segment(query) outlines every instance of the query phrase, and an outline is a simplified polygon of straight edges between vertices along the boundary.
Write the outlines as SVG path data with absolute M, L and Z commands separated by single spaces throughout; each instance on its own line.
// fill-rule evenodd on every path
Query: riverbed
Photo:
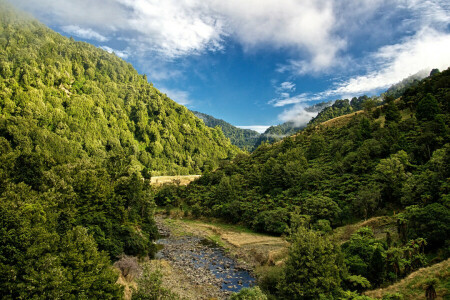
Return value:
M 211 241 L 203 237 L 193 236 L 179 236 L 172 235 L 170 231 L 164 224 L 163 220 L 157 220 L 158 230 L 163 237 L 157 241 L 160 249 L 156 254 L 156 258 L 165 260 L 171 263 L 173 267 L 183 271 L 194 285 L 215 286 L 216 288 L 215 296 L 223 299 L 232 293 L 240 291 L 241 289 L 255 285 L 256 281 L 249 270 L 245 269 L 223 248 Z

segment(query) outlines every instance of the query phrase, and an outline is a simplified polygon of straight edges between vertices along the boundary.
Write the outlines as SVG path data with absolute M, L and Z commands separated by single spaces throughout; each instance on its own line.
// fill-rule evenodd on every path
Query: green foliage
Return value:
M 289 226 L 289 214 L 287 210 L 282 208 L 276 208 L 278 209 L 267 211 L 263 211 L 258 214 L 255 218 L 253 226 L 254 229 L 261 232 L 274 233 L 280 235 L 286 232 Z
M 444 246 L 446 241 L 450 240 L 450 208 L 448 205 L 443 205 L 439 203 L 432 203 L 422 208 L 417 206 L 412 206 L 408 207 L 404 217 L 407 219 L 408 232 L 407 233 L 408 238 L 415 239 L 420 237 L 426 240 L 430 248 L 436 249 Z
M 172 300 L 181 299 L 178 295 L 163 287 L 162 286 L 162 273 L 158 270 L 152 271 L 148 264 L 144 264 L 142 273 L 141 277 L 137 279 L 137 283 L 138 287 L 137 290 L 134 290 L 131 299 L 136 300 Z
M 364 94 L 363 96 L 357 97 L 352 98 L 350 102 L 347 98 L 343 100 L 341 99 L 335 100 L 333 104 L 324 108 L 319 112 L 317 116 L 312 119 L 308 124 L 308 126 L 317 125 L 328 120 L 344 115 L 361 110 L 363 109 L 369 113 L 373 108 L 381 104 L 381 101 L 377 98 L 370 98 Z
M 255 287 L 253 288 L 246 288 L 242 289 L 237 293 L 231 295 L 229 299 L 232 300 L 268 300 L 267 296 L 263 293 L 259 287 Z
M 342 273 L 345 269 L 342 255 L 341 255 L 339 246 L 335 245 L 332 241 L 316 232 L 300 227 L 296 233 L 292 236 L 292 244 L 290 248 L 289 255 L 284 268 L 284 278 L 278 285 L 282 297 L 286 299 L 333 299 L 341 294 L 341 287 Z
M 426 120 L 430 121 L 434 119 L 437 114 L 438 114 L 439 110 L 438 102 L 435 97 L 431 94 L 427 94 L 424 98 L 420 100 L 417 106 L 416 117 L 421 120 Z
M 350 240 L 342 245 L 342 250 L 345 255 L 345 262 L 351 274 L 369 279 L 374 284 L 382 283 L 384 276 L 384 261 L 385 251 L 381 242 L 375 240 L 372 230 L 368 227 L 363 227 L 351 236 Z M 359 288 L 365 288 L 361 284 Z M 348 287 L 352 288 L 352 285 Z

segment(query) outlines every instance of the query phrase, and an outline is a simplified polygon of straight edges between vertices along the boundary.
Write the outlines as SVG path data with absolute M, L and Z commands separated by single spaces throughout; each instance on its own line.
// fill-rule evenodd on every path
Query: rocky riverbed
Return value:
M 245 269 L 232 258 L 228 256 L 225 250 L 214 243 L 202 237 L 192 236 L 179 236 L 171 235 L 170 229 L 164 225 L 164 220 L 161 218 L 157 218 L 157 225 L 162 238 L 157 241 L 161 248 L 157 254 L 157 258 L 168 261 L 173 267 L 184 272 L 189 279 L 190 282 L 196 285 L 208 287 L 209 297 L 215 297 L 220 299 L 224 299 L 233 292 L 237 292 L 244 287 L 249 287 L 255 284 L 255 279 L 248 270 Z

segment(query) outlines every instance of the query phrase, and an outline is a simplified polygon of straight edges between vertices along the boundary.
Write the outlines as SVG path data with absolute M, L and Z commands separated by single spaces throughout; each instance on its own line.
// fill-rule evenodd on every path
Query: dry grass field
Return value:
M 202 175 L 179 175 L 175 176 L 157 176 L 151 177 L 151 184 L 157 186 L 159 186 L 165 184 L 166 184 L 187 185 L 201 176 Z

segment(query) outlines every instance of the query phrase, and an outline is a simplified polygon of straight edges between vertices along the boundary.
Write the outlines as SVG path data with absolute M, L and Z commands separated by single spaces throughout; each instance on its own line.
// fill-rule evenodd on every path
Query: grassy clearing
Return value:
M 340 243 L 344 243 L 350 239 L 351 235 L 361 228 L 367 226 L 371 228 L 374 234 L 375 238 L 380 239 L 385 239 L 388 231 L 390 233 L 393 240 L 397 240 L 398 236 L 396 226 L 396 221 L 394 217 L 386 216 L 381 216 L 379 217 L 374 217 L 367 220 L 352 224 L 336 228 L 333 233 L 334 238 Z
M 151 179 L 151 184 L 155 186 L 159 186 L 165 184 L 186 185 L 199 178 L 202 175 L 179 175 L 175 176 L 152 176 Z
M 388 294 L 401 293 L 405 300 L 410 299 L 426 299 L 425 294 L 426 289 L 431 281 L 435 282 L 434 286 L 436 291 L 437 297 L 436 299 L 450 299 L 450 259 L 447 260 L 429 267 L 420 269 L 412 273 L 404 279 L 388 287 L 366 292 L 365 295 L 375 298 L 381 298 Z

